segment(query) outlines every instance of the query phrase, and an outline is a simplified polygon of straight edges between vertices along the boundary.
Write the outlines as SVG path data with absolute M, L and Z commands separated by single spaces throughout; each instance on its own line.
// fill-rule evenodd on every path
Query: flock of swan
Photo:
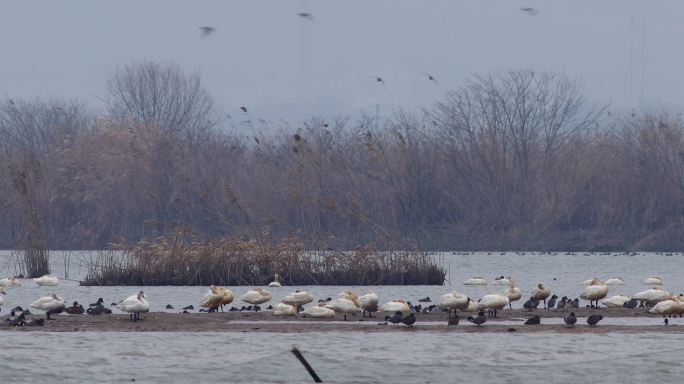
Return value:
M 370 291 L 360 295 L 350 290 L 343 291 L 334 299 L 318 300 L 317 304 L 304 309 L 304 305 L 314 302 L 313 293 L 298 289 L 284 297 L 280 302 L 269 308 L 274 316 L 300 316 L 312 318 L 334 318 L 340 313 L 346 322 L 348 315 L 362 313 L 362 317 L 371 317 L 374 312 L 382 311 L 386 315 L 385 322 L 412 324 L 416 321 L 413 313 L 447 312 L 449 325 L 458 324 L 457 312 L 472 312 L 478 315 L 468 317 L 468 321 L 481 326 L 488 318 L 497 317 L 497 312 L 508 307 L 512 309 L 512 303 L 522 299 L 523 294 L 513 277 L 501 276 L 493 280 L 495 285 L 506 286 L 500 293 L 489 293 L 476 300 L 457 290 L 444 294 L 437 304 L 423 308 L 420 304 L 415 306 L 402 298 L 382 303 L 376 293 Z M 565 296 L 559 299 L 557 295 L 552 295 L 551 287 L 540 283 L 529 293 L 529 298 L 523 305 L 523 309 L 533 311 L 543 302 L 544 308 L 580 308 L 580 298 L 589 302 L 587 307 L 600 308 L 600 299 L 606 308 L 625 308 L 648 307 L 649 312 L 669 317 L 684 314 L 684 295 L 677 296 L 660 287 L 664 283 L 661 277 L 649 277 L 642 282 L 652 287 L 630 296 L 619 294 L 606 299 L 610 285 L 624 285 L 625 281 L 620 277 L 603 280 L 594 278 L 582 282 L 585 287 L 578 298 L 572 299 Z M 54 292 L 33 302 L 29 307 L 45 312 L 46 320 L 50 320 L 52 315 L 64 312 L 74 315 L 85 313 L 95 315 L 111 313 L 101 298 L 86 310 L 75 301 L 71 307 L 66 307 L 65 300 Z M 234 293 L 225 287 L 211 285 L 199 302 L 206 312 L 216 312 L 234 301 Z M 139 320 L 141 313 L 149 312 L 150 305 L 142 291 L 111 304 L 121 311 L 130 315 L 131 322 Z M 240 297 L 241 301 L 250 305 L 249 309 L 260 310 L 259 306 L 272 300 L 272 294 L 264 288 L 251 288 Z M 16 306 L 7 322 L 22 323 L 29 311 Z M 60 282 L 57 277 L 46 275 L 32 280 L 39 286 L 56 286 Z M 22 286 L 16 277 L 0 278 L 0 287 L 15 288 Z M 466 281 L 463 285 L 488 285 L 484 277 L 474 277 Z M 571 325 L 576 321 L 573 313 L 565 317 L 566 324 Z M 277 275 L 268 288 L 282 287 Z M 539 324 L 539 315 L 530 318 L 525 324 Z M 0 288 L 0 308 L 5 303 L 2 294 L 6 294 L 4 289 Z M 602 316 L 597 315 L 587 321 L 595 321 L 594 326 Z M 418 301 L 432 302 L 427 298 Z

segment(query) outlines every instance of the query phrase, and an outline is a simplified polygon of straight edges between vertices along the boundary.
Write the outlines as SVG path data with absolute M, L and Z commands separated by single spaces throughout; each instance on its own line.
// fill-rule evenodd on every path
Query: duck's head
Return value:
M 537 288 L 540 289 L 544 289 L 543 284 L 539 283 L 541 284 L 538 284 Z

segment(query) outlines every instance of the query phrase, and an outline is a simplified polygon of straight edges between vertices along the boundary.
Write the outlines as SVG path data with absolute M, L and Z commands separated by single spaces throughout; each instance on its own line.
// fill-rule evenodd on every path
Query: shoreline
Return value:
M 412 327 L 391 324 L 382 325 L 384 314 L 376 313 L 373 318 L 362 319 L 360 315 L 352 316 L 345 323 L 339 314 L 334 319 L 315 319 L 298 316 L 286 317 L 275 317 L 270 311 L 254 312 L 184 313 L 152 312 L 143 314 L 141 321 L 131 322 L 128 314 L 116 314 L 96 316 L 86 315 L 53 315 L 54 320 L 45 320 L 45 326 L 27 326 L 11 327 L 6 324 L 7 315 L 0 317 L 0 331 L 82 332 L 86 331 L 103 332 L 263 332 L 286 333 L 311 332 L 404 332 L 487 333 L 508 332 L 530 333 L 547 332 L 570 333 L 632 333 L 649 332 L 684 333 L 684 326 L 673 324 L 664 327 L 661 315 L 644 313 L 642 309 L 602 309 L 577 308 L 558 310 L 554 309 L 529 312 L 518 309 L 500 311 L 497 318 L 490 319 L 482 326 L 478 327 L 465 320 L 473 313 L 459 313 L 460 321 L 459 326 L 447 326 L 447 313 L 417 314 L 417 323 Z M 558 323 L 562 317 L 573 311 L 580 320 L 573 328 Z M 588 326 L 583 318 L 593 314 L 600 314 L 604 316 L 604 321 L 595 327 Z M 637 325 L 609 324 L 611 318 L 628 319 L 641 319 Z M 542 317 L 542 325 L 523 325 L 524 320 L 537 313 Z M 26 318 L 44 318 L 44 316 L 33 314 Z M 643 324 L 645 319 L 653 320 L 653 324 Z M 544 324 L 544 319 L 553 319 L 550 324 Z

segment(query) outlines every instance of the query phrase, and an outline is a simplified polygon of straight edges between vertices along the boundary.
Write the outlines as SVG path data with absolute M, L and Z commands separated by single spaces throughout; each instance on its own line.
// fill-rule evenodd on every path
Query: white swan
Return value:
M 270 283 L 269 283 L 268 287 L 280 287 L 282 286 L 280 282 L 279 281 L 279 274 L 275 274 L 274 277 L 274 281 Z
M 21 284 L 18 279 L 14 276 L 6 278 L 0 279 L 0 287 L 21 287 Z
M 464 282 L 464 285 L 487 285 L 487 282 L 485 278 L 480 276 L 476 276 Z
M 297 312 L 295 307 L 291 305 L 287 304 L 281 302 L 276 305 L 273 310 L 273 315 L 276 316 L 294 316 Z
M 401 299 L 384 303 L 379 309 L 389 316 L 393 315 L 397 312 L 401 312 L 403 316 L 407 316 L 410 312 L 410 308 L 405 300 Z
M 32 279 L 40 286 L 57 286 L 59 281 L 57 277 L 49 275 L 50 274 L 46 274 L 41 277 Z
M 470 302 L 470 298 L 466 295 L 455 290 L 453 292 L 442 295 L 440 299 L 439 306 L 443 309 L 448 310 L 450 317 L 452 312 L 456 312 L 457 310 L 464 311 L 467 309 Z
M 223 287 L 211 285 L 209 291 L 203 297 L 200 304 L 201 307 L 209 308 L 210 313 L 218 310 L 219 305 L 223 309 L 223 305 L 230 304 L 233 300 L 233 293 L 229 290 Z
M 674 296 L 670 295 L 667 300 L 660 301 L 652 307 L 649 311 L 651 313 L 656 313 L 660 314 L 664 316 L 667 315 L 668 317 L 672 315 L 680 314 L 684 312 L 684 303 L 680 302 L 678 298 Z
M 530 297 L 533 299 L 544 302 L 544 306 L 546 309 L 546 299 L 550 296 L 551 292 L 550 288 L 542 284 L 538 284 L 536 288 L 532 290 Z
M 593 277 L 595 278 L 588 279 L 582 282 L 581 285 L 591 285 L 593 281 L 598 280 L 600 279 L 596 277 Z
M 371 292 L 362 295 L 358 297 L 357 302 L 363 312 L 361 316 L 365 317 L 365 313 L 368 312 L 368 316 L 372 318 L 372 312 L 376 312 L 378 309 L 379 298 L 376 293 Z
M 608 308 L 623 308 L 623 304 L 631 299 L 629 296 L 621 295 L 616 295 L 602 301 L 603 305 L 604 305 Z
M 481 310 L 487 310 L 495 317 L 498 310 L 505 308 L 509 303 L 507 296 L 497 293 L 492 294 L 488 294 L 482 297 L 478 302 L 478 308 Z
M 358 306 L 359 306 L 358 299 L 358 295 L 354 292 L 350 290 L 347 290 L 342 292 L 337 295 L 337 298 L 345 298 L 352 301 Z
M 649 277 L 644 280 L 643 281 L 644 284 L 653 285 L 661 285 L 663 284 L 663 280 L 661 277 L 653 276 L 651 277 Z
M 646 302 L 650 305 L 654 305 L 661 301 L 667 300 L 671 295 L 670 293 L 659 287 L 653 287 L 649 289 L 638 293 L 632 297 L 637 300 Z
M 325 307 L 326 303 L 322 303 L 316 306 L 313 306 L 305 310 L 301 313 L 303 317 L 318 318 L 335 318 L 335 310 Z
M 30 306 L 39 310 L 46 311 L 47 319 L 50 320 L 50 315 L 52 314 L 61 313 L 65 308 L 65 300 L 53 293 L 34 301 Z
M 136 295 L 132 295 L 124 299 L 117 304 L 117 308 L 122 311 L 130 314 L 131 320 L 135 322 L 140 319 L 140 314 L 143 313 L 149 312 L 150 308 L 150 305 L 146 299 L 143 291 L 141 291 Z
M 624 280 L 620 277 L 614 277 L 606 280 L 605 283 L 607 285 L 623 285 L 625 284 Z
M 240 299 L 245 302 L 249 304 L 255 305 L 262 304 L 272 299 L 272 295 L 268 291 L 262 288 L 255 288 L 246 292 Z
M 312 294 L 305 291 L 296 290 L 282 299 L 282 303 L 291 305 L 295 306 L 298 312 L 300 312 L 303 305 L 311 302 L 314 298 Z
M 357 313 L 361 310 L 354 301 L 344 298 L 339 298 L 326 303 L 325 302 L 325 307 L 331 309 L 336 312 L 342 313 L 344 316 L 344 321 L 346 321 L 348 314 L 353 314 Z
M 520 289 L 514 285 L 510 285 L 509 288 L 504 291 L 503 294 L 508 298 L 509 302 L 509 306 L 512 310 L 512 302 L 520 300 L 522 296 L 522 293 Z
M 590 306 L 596 300 L 596 307 L 600 306 L 597 301 L 606 297 L 608 292 L 608 286 L 604 282 L 597 278 L 594 278 L 591 284 L 584 289 L 579 298 L 586 300 L 590 300 Z

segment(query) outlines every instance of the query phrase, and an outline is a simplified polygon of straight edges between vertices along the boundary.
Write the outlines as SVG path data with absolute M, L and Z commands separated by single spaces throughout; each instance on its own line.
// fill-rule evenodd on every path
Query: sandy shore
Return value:
M 659 316 L 646 313 L 643 309 L 593 309 L 581 308 L 572 310 L 579 317 L 585 317 L 592 314 L 600 313 L 606 318 L 614 317 L 625 318 L 651 318 L 653 325 L 644 325 L 642 320 L 639 325 L 608 325 L 600 324 L 596 327 L 590 327 L 580 321 L 574 328 L 556 324 L 544 324 L 544 319 L 564 317 L 571 310 L 538 310 L 532 313 L 542 316 L 542 325 L 526 326 L 521 323 L 532 314 L 521 310 L 501 310 L 497 319 L 491 319 L 483 326 L 477 327 L 465 321 L 466 317 L 473 314 L 460 313 L 461 322 L 460 326 L 446 326 L 446 313 L 438 314 L 417 314 L 418 324 L 412 327 L 392 325 L 380 325 L 382 313 L 371 319 L 362 319 L 360 315 L 348 317 L 348 322 L 342 322 L 342 316 L 332 319 L 310 319 L 299 316 L 293 317 L 274 317 L 271 312 L 250 313 L 246 312 L 204 313 L 170 313 L 158 312 L 143 314 L 141 321 L 131 322 L 128 315 L 118 314 L 97 316 L 83 315 L 76 316 L 64 315 L 53 316 L 55 320 L 45 321 L 44 327 L 10 327 L 6 325 L 7 316 L 0 317 L 0 331 L 39 331 L 62 332 L 95 331 L 135 332 L 139 331 L 162 332 L 281 332 L 285 333 L 346 331 L 353 332 L 532 332 L 574 332 L 607 333 L 611 332 L 626 333 L 653 332 L 684 333 L 684 326 L 663 326 Z M 32 315 L 37 319 L 45 316 Z

